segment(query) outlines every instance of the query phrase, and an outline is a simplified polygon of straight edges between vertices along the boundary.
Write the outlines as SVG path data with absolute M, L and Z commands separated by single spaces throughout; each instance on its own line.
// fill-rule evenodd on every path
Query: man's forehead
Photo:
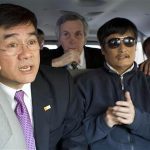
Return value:
M 63 32 L 73 33 L 84 32 L 84 31 L 83 27 L 75 27 L 73 26 L 67 27 L 68 26 L 60 28 L 60 31 Z
M 62 26 L 60 27 L 65 28 L 65 27 L 68 28 L 68 27 L 73 28 L 78 27 L 79 28 L 83 28 L 83 23 L 79 20 L 69 20 L 68 22 L 68 20 L 60 25 Z
M 106 39 L 113 38 L 121 38 L 129 36 L 134 36 L 134 34 L 130 32 L 125 32 L 127 33 L 121 34 L 117 33 L 111 34 L 106 37 Z
M 23 36 L 29 36 L 36 35 L 36 31 L 34 27 L 32 26 L 21 25 L 19 26 L 20 25 L 17 26 L 8 28 L 0 27 L 0 37 L 3 37 L 5 39 L 12 37 Z

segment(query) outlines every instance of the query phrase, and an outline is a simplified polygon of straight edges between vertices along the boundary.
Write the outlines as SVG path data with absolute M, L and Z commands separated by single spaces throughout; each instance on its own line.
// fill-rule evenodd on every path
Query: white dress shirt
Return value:
M 0 82 L 0 87 L 5 94 L 9 96 L 7 98 L 10 103 L 11 106 L 13 110 L 15 110 L 17 103 L 15 99 L 14 98 L 16 91 L 23 90 L 25 94 L 24 97 L 24 101 L 26 106 L 29 113 L 29 115 L 31 120 L 32 126 L 33 124 L 32 106 L 31 89 L 31 85 L 30 83 L 26 84 L 24 84 L 24 86 L 20 89 L 17 90 L 9 87 L 1 83 Z
M 77 66 L 78 69 L 86 69 L 86 64 L 85 57 L 84 50 L 83 50 L 80 56 L 80 62 Z M 72 67 L 69 63 L 68 68 L 68 69 L 72 69 Z

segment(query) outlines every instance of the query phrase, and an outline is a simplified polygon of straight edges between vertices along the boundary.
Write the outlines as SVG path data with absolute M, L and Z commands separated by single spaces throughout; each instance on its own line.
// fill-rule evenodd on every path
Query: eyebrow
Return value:
M 64 30 L 60 32 L 69 32 L 69 33 L 73 31 Z M 78 31 L 74 31 L 77 32 L 85 32 L 81 30 L 76 30 Z
M 4 41 L 5 40 L 11 37 L 19 35 L 18 33 L 14 33 L 10 34 L 7 34 L 3 36 Z M 27 34 L 31 36 L 33 35 L 37 36 L 37 35 L 36 31 L 32 32 Z

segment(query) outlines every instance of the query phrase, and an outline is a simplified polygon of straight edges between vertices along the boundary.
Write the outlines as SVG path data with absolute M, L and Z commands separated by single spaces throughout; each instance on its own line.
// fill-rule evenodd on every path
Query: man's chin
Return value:
M 32 83 L 35 79 L 35 77 L 29 77 L 31 78 L 27 77 L 29 78 L 25 78 L 20 81 L 22 84 Z

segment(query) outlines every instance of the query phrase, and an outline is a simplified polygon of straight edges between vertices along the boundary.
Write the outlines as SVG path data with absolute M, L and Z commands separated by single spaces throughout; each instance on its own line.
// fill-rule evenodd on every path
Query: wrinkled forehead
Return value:
M 14 37 L 23 38 L 31 36 L 37 36 L 37 32 L 35 28 L 32 24 L 21 24 L 14 26 L 7 28 L 6 28 L 2 26 L 0 26 L 0 39 L 4 39 L 3 40 Z

